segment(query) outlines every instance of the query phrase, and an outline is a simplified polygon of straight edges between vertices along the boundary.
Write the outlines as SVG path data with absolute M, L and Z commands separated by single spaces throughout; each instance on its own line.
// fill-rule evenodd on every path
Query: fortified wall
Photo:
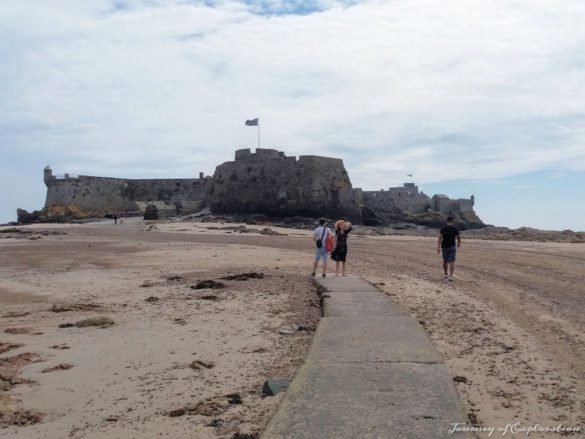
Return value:
M 44 171 L 44 181 L 47 187 L 47 192 L 45 208 L 55 204 L 76 205 L 84 209 L 111 212 L 135 211 L 140 210 L 140 205 L 154 201 L 162 201 L 170 203 L 187 210 L 195 211 L 201 208 L 204 204 L 211 178 L 202 175 L 197 179 L 126 179 L 65 174 L 61 175 L 53 175 L 51 169 L 48 165 Z
M 376 211 L 386 211 L 390 213 L 400 213 L 404 212 L 421 213 L 432 207 L 431 200 L 424 192 L 419 192 L 419 188 L 413 183 L 406 183 L 401 187 L 391 187 L 387 190 L 373 191 L 362 191 L 362 204 Z
M 387 225 L 398 222 L 408 222 L 435 227 L 444 223 L 446 216 L 453 216 L 461 228 L 485 226 L 474 212 L 474 198 L 453 200 L 444 195 L 435 195 L 431 198 L 425 194 L 413 183 L 378 191 L 365 191 L 353 188 L 347 172 L 341 159 L 309 155 L 289 157 L 279 150 L 257 148 L 254 153 L 249 149 L 236 150 L 234 159 L 217 166 L 213 176 L 188 179 L 127 179 L 69 175 L 55 176 L 49 166 L 44 170 L 44 180 L 47 187 L 46 208 L 56 204 L 77 206 L 88 211 L 108 213 L 140 210 L 144 212 L 149 205 L 156 210 L 184 214 L 192 213 L 209 206 L 214 214 L 263 214 L 274 217 L 294 216 L 342 218 L 369 225 Z
M 387 190 L 373 191 L 362 191 L 358 189 L 360 204 L 375 213 L 376 217 L 382 224 L 405 219 L 413 221 L 421 220 L 421 222 L 431 224 L 437 221 L 443 222 L 445 217 L 452 216 L 460 226 L 477 227 L 484 227 L 483 223 L 475 213 L 474 208 L 475 199 L 473 195 L 468 199 L 451 199 L 447 196 L 442 194 L 435 195 L 431 198 L 423 192 L 413 183 L 404 183 L 403 187 L 391 187 Z
M 236 151 L 234 161 L 226 162 L 216 167 L 210 190 L 210 200 L 211 210 L 215 213 L 260 213 L 272 216 L 345 217 L 359 222 L 361 216 L 358 201 L 353 191 L 349 177 L 341 159 L 309 155 L 294 157 L 288 157 L 281 151 L 257 148 L 254 154 L 249 148 Z

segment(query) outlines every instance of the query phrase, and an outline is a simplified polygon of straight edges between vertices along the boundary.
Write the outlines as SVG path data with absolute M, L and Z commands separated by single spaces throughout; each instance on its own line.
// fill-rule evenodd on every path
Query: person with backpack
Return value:
M 343 220 L 338 220 L 335 224 L 334 228 L 335 230 L 335 247 L 331 255 L 331 259 L 336 261 L 336 276 L 339 276 L 339 266 L 341 261 L 342 267 L 342 275 L 346 277 L 345 269 L 346 265 L 347 247 L 347 238 L 352 228 L 351 223 Z
M 314 262 L 312 274 L 313 278 L 315 276 L 318 266 L 319 260 L 323 260 L 323 270 L 322 277 L 326 277 L 328 255 L 326 247 L 326 243 L 331 233 L 330 229 L 325 226 L 325 220 L 320 218 L 319 222 L 319 226 L 314 230 L 313 235 L 313 240 L 316 245 Z

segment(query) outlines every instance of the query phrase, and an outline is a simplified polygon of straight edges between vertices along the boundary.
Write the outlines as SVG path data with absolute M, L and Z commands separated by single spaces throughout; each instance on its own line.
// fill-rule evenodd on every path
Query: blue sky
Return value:
M 343 158 L 354 186 L 373 190 L 401 184 L 409 173 L 427 194 L 442 193 L 455 197 L 476 196 L 476 211 L 485 222 L 506 226 L 585 230 L 583 191 L 585 182 L 585 3 L 580 0 L 526 0 L 481 0 L 305 1 L 68 0 L 3 0 L 0 15 L 0 222 L 14 220 L 16 208 L 36 209 L 44 205 L 43 167 L 50 163 L 55 173 L 132 177 L 192 177 L 203 171 L 210 175 L 217 164 L 233 158 L 233 150 L 256 145 L 256 131 L 242 122 L 260 116 L 263 147 L 283 149 L 288 155 L 317 154 Z

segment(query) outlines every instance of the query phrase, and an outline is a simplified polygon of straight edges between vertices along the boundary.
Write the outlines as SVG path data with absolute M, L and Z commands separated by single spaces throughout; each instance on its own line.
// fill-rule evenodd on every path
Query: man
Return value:
M 442 251 L 443 260 L 444 276 L 445 280 L 453 281 L 453 275 L 455 267 L 456 252 L 461 244 L 460 234 L 458 229 L 453 224 L 453 217 L 447 217 L 447 225 L 441 229 L 438 241 L 437 254 L 438 254 Z M 457 239 L 457 245 L 455 244 Z
M 327 260 L 328 256 L 326 248 L 326 242 L 328 237 L 331 232 L 328 227 L 325 226 L 325 220 L 320 218 L 319 222 L 319 226 L 314 231 L 313 236 L 313 240 L 316 246 L 315 254 L 315 258 L 313 268 L 312 276 L 315 277 L 318 266 L 319 260 L 322 259 L 323 261 L 323 270 L 322 277 L 326 277 L 327 265 Z

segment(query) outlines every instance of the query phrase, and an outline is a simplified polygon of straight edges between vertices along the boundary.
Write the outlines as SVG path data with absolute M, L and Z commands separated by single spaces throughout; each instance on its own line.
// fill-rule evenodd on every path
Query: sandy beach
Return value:
M 147 224 L 137 219 L 118 226 L 110 222 L 80 225 L 38 225 L 19 228 L 30 233 L 0 233 L 0 412 L 1 435 L 16 438 L 151 438 L 252 438 L 263 429 L 282 396 L 262 397 L 263 381 L 274 378 L 291 378 L 304 357 L 320 315 L 319 300 L 309 274 L 313 249 L 309 231 L 254 225 L 184 222 Z M 455 283 L 444 282 L 435 238 L 410 236 L 362 236 L 357 226 L 349 239 L 348 271 L 373 283 L 406 308 L 425 327 L 448 366 L 471 420 L 481 426 L 497 428 L 508 424 L 579 427 L 582 435 L 585 430 L 585 248 L 584 244 L 465 240 L 459 253 Z M 221 282 L 224 287 L 195 289 L 199 281 Z M 74 325 L 86 319 L 98 317 L 97 326 Z M 532 433 L 529 437 L 561 437 L 560 433 Z M 248 273 L 246 280 L 221 278 Z M 480 437 L 498 437 L 485 431 Z

